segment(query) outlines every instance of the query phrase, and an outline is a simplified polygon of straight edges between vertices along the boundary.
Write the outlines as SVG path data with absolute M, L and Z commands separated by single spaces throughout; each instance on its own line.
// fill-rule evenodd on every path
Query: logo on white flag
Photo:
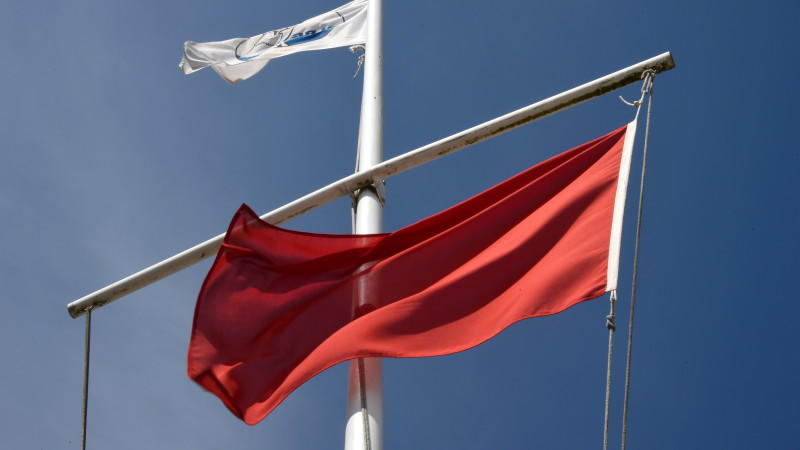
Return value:
M 367 0 L 355 0 L 333 11 L 328 12 L 307 20 L 300 24 L 266 32 L 250 38 L 237 38 L 224 41 L 202 43 L 186 42 L 184 46 L 184 56 L 180 65 L 184 73 L 188 74 L 205 67 L 210 66 L 228 82 L 233 83 L 250 77 L 262 69 L 270 59 L 301 51 L 324 49 L 366 43 L 366 16 Z

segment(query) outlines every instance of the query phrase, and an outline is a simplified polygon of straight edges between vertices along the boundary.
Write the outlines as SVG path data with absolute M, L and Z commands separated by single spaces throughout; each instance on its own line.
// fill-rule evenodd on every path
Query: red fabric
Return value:
M 545 161 L 460 204 L 393 233 L 361 236 L 314 234 L 282 229 L 263 222 L 244 204 L 232 219 L 222 247 L 199 293 L 188 357 L 188 376 L 221 399 L 234 414 L 250 425 L 259 422 L 296 388 L 331 365 L 358 357 L 417 357 L 449 354 L 477 346 L 520 319 L 557 313 L 577 303 L 600 296 L 605 292 L 610 233 L 616 185 L 626 127 Z M 359 290 L 366 285 L 369 303 L 355 308 Z

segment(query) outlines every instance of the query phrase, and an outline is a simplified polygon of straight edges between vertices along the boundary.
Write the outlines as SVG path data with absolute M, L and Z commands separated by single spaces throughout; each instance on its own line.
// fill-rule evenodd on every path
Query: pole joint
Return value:
M 357 211 L 357 205 L 360 195 L 365 191 L 372 191 L 377 197 L 381 205 L 384 206 L 386 202 L 386 191 L 385 187 L 386 183 L 385 180 L 373 181 L 371 183 L 353 190 L 350 195 L 353 211 Z

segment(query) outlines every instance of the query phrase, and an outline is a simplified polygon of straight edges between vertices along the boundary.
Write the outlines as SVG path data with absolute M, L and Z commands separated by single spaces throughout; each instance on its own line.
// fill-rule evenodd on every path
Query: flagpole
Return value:
M 383 154 L 383 80 L 382 61 L 383 57 L 382 12 L 382 0 L 370 0 L 368 8 L 368 30 L 364 64 L 364 76 L 356 171 L 364 171 L 382 162 Z M 347 417 L 345 433 L 345 450 L 382 450 L 383 446 L 383 407 L 382 366 L 380 358 L 366 358 L 351 361 L 349 371 Z M 358 190 L 355 194 L 353 222 L 355 234 L 372 234 L 382 232 L 382 186 L 372 185 Z M 368 279 L 355 288 L 354 310 L 358 313 L 359 309 L 370 302 Z

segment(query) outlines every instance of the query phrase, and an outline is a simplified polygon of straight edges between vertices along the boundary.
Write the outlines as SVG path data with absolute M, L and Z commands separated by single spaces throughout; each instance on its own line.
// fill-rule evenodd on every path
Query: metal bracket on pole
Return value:
M 382 207 L 386 202 L 386 184 L 385 180 L 381 180 L 372 183 L 366 186 L 355 189 L 350 195 L 352 207 L 353 211 L 357 211 L 357 205 L 359 196 L 362 191 L 368 190 L 374 192 L 378 198 Z

